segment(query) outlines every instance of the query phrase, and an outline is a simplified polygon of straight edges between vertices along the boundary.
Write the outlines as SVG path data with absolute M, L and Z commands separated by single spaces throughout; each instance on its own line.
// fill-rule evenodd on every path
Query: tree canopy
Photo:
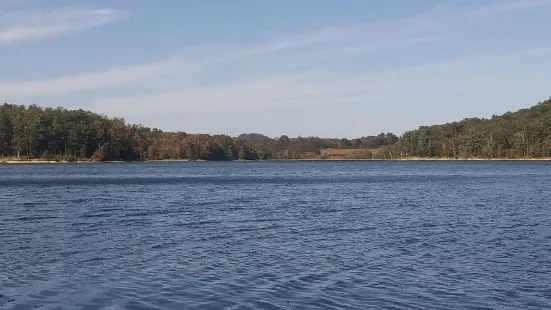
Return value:
M 233 137 L 225 135 L 190 134 L 183 132 L 164 132 L 158 129 L 126 123 L 123 118 L 111 118 L 88 111 L 46 108 L 6 104 L 0 105 L 0 157 L 37 158 L 52 160 L 132 161 L 139 160 L 161 160 L 172 159 L 203 160 L 312 159 L 335 158 L 360 159 L 439 158 L 551 158 L 551 98 L 530 108 L 508 113 L 488 119 L 470 118 L 442 125 L 422 126 L 399 137 L 391 133 L 385 133 L 353 139 L 342 138 L 296 137 L 283 136 L 272 138 L 256 133 L 248 133 Z M 326 150 L 336 150 L 329 157 Z
M 290 138 L 284 135 L 274 139 L 257 133 L 242 134 L 235 138 L 225 135 L 190 134 L 183 132 L 165 132 L 140 125 L 128 124 L 121 118 L 112 118 L 82 110 L 69 110 L 61 108 L 42 108 L 35 105 L 27 106 L 5 104 L 0 107 L 0 157 L 41 158 L 51 160 L 67 160 L 120 161 L 177 159 L 200 160 L 222 160 L 291 159 L 312 158 L 319 155 L 322 148 L 376 148 L 393 143 L 399 138 L 390 133 L 354 139 L 324 139 L 316 137 L 304 137 Z
M 404 133 L 397 143 L 392 146 L 395 157 L 446 158 L 504 158 L 508 159 L 527 158 L 551 158 L 551 98 L 527 109 L 522 109 L 514 113 L 508 112 L 500 116 L 494 115 L 491 119 L 468 118 L 458 122 L 454 122 L 441 125 L 423 126 L 418 129 Z

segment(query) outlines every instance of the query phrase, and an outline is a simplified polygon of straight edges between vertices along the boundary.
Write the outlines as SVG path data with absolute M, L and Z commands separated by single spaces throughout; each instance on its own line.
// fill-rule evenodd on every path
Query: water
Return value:
M 76 165 L 0 165 L 0 309 L 309 309 L 551 309 L 551 164 L 543 162 L 228 162 L 224 163 L 163 163 Z

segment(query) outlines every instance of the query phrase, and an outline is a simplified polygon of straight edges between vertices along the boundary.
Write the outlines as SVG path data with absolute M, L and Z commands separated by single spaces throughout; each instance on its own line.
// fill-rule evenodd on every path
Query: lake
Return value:
M 551 309 L 551 162 L 383 162 L 300 162 L 179 162 L 35 165 L 0 165 L 0 309 L 272 309 Z

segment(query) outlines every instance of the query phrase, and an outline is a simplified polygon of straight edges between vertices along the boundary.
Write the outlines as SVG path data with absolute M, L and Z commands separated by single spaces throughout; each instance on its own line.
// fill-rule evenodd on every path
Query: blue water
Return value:
M 544 162 L 205 162 L 197 163 L 76 164 L 58 165 L 0 165 L 0 309 L 275 309 L 551 309 L 551 164 Z

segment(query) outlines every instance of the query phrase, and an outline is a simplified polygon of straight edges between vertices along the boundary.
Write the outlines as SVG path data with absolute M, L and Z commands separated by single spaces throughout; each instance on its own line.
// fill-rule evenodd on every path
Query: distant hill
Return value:
M 392 149 L 393 157 L 443 158 L 505 158 L 509 159 L 526 158 L 551 158 L 551 98 L 530 108 L 520 110 L 516 112 L 509 112 L 499 116 L 494 116 L 490 119 L 470 118 L 457 122 L 431 126 L 423 126 L 418 129 L 404 133 Z

